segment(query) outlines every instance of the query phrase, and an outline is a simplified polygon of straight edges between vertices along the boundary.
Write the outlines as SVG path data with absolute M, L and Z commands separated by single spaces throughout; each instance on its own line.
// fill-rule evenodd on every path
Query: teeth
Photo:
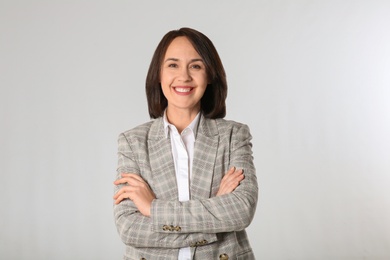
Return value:
M 191 88 L 176 88 L 175 87 L 176 91 L 181 92 L 190 92 L 191 90 Z

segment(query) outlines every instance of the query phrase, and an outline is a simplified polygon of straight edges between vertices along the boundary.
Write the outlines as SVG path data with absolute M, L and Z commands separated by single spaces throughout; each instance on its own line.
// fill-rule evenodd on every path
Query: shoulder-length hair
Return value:
M 176 37 L 185 36 L 192 44 L 194 48 L 202 58 L 205 65 L 206 70 L 209 83 L 201 100 L 201 111 L 206 118 L 216 119 L 225 117 L 226 113 L 226 105 L 225 101 L 227 96 L 227 87 L 226 74 L 220 58 L 216 49 L 210 39 L 200 32 L 190 28 L 181 28 L 181 29 L 168 32 L 162 39 L 158 45 L 155 51 L 151 61 L 146 79 L 146 93 L 150 118 L 157 118 L 162 116 L 166 108 L 168 103 L 162 91 L 160 82 L 161 70 L 165 54 L 169 45 Z

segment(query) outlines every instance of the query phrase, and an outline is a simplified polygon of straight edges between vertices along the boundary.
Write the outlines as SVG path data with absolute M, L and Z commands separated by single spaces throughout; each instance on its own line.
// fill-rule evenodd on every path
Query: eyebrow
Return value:
M 180 60 L 177 58 L 167 58 L 164 62 L 164 63 L 170 61 L 174 61 L 176 62 Z M 199 58 L 195 58 L 197 59 L 191 59 L 190 62 L 192 62 L 190 63 L 195 62 L 199 61 L 204 62 L 203 59 Z

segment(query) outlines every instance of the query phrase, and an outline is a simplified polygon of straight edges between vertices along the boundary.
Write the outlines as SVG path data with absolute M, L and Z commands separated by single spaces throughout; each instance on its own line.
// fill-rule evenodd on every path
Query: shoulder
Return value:
M 158 118 L 145 123 L 144 123 L 126 131 L 125 131 L 119 135 L 119 139 L 123 138 L 128 140 L 132 139 L 136 139 L 140 140 L 142 139 L 146 140 L 151 136 L 155 136 L 159 133 L 163 131 L 163 125 L 162 118 Z
M 218 126 L 222 128 L 225 127 L 241 127 L 246 125 L 244 124 L 243 123 L 231 120 L 223 119 L 219 118 L 221 119 L 214 119 L 217 124 L 218 124 Z M 213 119 L 209 119 L 209 120 L 213 120 Z
M 133 128 L 125 131 L 122 134 L 126 136 L 141 136 L 146 134 L 150 131 L 151 127 L 151 126 L 154 122 L 154 120 L 151 120 L 151 121 L 144 123 Z
M 215 119 L 215 122 L 217 126 L 218 130 L 220 134 L 226 133 L 230 133 L 243 132 L 241 131 L 248 132 L 249 134 L 249 129 L 248 125 L 238 122 L 232 120 L 220 119 Z
M 250 137 L 250 132 L 249 127 L 245 124 L 231 120 L 221 119 L 212 119 L 202 118 L 200 125 L 200 132 L 205 134 L 207 136 L 213 136 L 218 135 L 222 138 L 232 139 L 236 137 L 239 138 L 243 138 Z

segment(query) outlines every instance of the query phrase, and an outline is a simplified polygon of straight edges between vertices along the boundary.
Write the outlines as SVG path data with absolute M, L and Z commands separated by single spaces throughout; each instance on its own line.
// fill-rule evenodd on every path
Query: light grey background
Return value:
M 124 248 L 116 232 L 112 211 L 113 182 L 116 168 L 116 140 L 119 133 L 149 120 L 144 89 L 144 80 L 152 54 L 158 42 L 167 31 L 184 26 L 193 27 L 203 32 L 213 40 L 225 65 L 229 81 L 228 118 L 248 124 L 253 134 L 254 155 L 261 192 L 256 215 L 248 231 L 257 258 L 270 260 L 335 259 L 390 259 L 390 1 L 170 1 L 54 1 L 0 0 L 0 186 L 0 259 L 121 259 Z

